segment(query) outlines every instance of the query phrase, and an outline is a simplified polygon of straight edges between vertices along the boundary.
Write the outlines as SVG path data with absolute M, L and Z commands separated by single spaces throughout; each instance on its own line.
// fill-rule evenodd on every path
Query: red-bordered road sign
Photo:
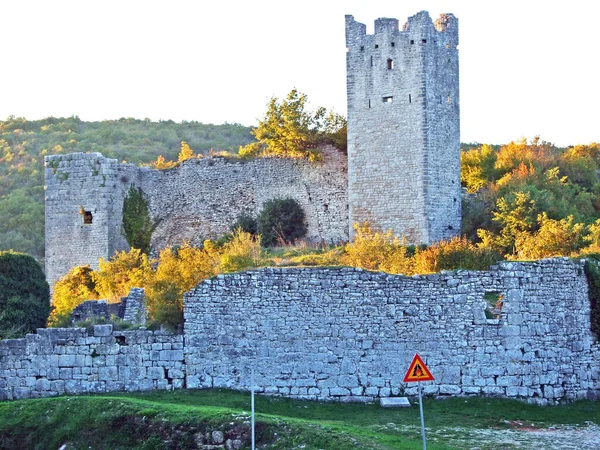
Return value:
M 433 381 L 434 377 L 433 376 L 419 355 L 416 353 L 403 380 L 405 382 Z

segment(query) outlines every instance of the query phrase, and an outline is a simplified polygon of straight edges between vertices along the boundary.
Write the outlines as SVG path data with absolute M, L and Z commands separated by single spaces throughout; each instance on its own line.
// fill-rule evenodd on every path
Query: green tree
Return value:
M 31 255 L 9 252 L 0 252 L 0 338 L 16 337 L 33 332 L 40 327 L 45 327 L 50 311 L 50 301 L 49 288 L 40 265 Z
M 341 146 L 345 145 L 345 141 L 341 134 L 345 131 L 346 123 L 344 118 L 332 112 L 328 113 L 325 108 L 319 108 L 314 113 L 306 111 L 307 96 L 293 88 L 285 99 L 281 101 L 275 97 L 270 100 L 264 117 L 252 131 L 252 133 L 258 141 L 241 148 L 239 154 L 244 157 L 255 156 L 275 156 L 297 158 L 305 158 L 312 161 L 320 159 L 320 154 L 317 148 L 320 143 L 330 142 Z
M 486 186 L 496 178 L 496 172 L 495 165 L 497 156 L 492 146 L 485 144 L 481 147 L 461 152 L 461 181 L 469 193 L 474 193 Z
M 584 224 L 574 222 L 573 216 L 568 216 L 567 218 L 559 220 L 549 219 L 546 213 L 542 212 L 537 219 L 539 229 L 533 233 L 522 233 L 516 238 L 515 245 L 516 259 L 527 259 L 532 260 L 557 256 L 570 256 L 574 255 L 584 246 L 586 230 Z
M 498 234 L 491 231 L 482 229 L 478 230 L 478 235 L 481 240 L 480 247 L 495 250 L 504 255 L 509 255 L 514 253 L 516 240 L 521 234 L 530 232 L 534 226 L 536 222 L 537 211 L 535 202 L 530 197 L 529 193 L 518 192 L 513 196 L 503 197 L 498 200 L 497 209 L 493 214 L 493 221 L 498 223 L 501 228 Z

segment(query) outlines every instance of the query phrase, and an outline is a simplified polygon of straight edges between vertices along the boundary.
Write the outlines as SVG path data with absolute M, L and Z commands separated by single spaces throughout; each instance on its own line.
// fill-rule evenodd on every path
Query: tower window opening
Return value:
M 379 46 L 377 43 L 375 46 L 375 49 L 378 49 L 379 47 Z
M 422 43 L 424 44 L 428 42 L 427 41 L 426 39 L 422 39 Z
M 393 96 L 384 96 L 382 100 L 383 100 L 384 103 L 391 103 L 393 100 Z
M 409 103 L 412 103 L 412 97 L 410 93 L 408 96 Z
M 394 47 L 395 47 L 395 43 L 393 42 L 391 42 L 391 46 Z
M 92 224 L 93 220 L 93 216 L 91 211 L 83 211 L 83 223 L 86 224 Z
M 371 101 L 372 100 L 368 99 L 368 107 L 370 110 L 371 106 Z
M 448 96 L 447 101 L 447 103 L 451 103 L 451 96 Z
M 410 44 L 414 44 L 414 40 L 410 40 Z
M 450 44 L 448 43 L 446 43 L 446 48 L 450 49 L 448 48 L 450 48 Z
M 372 68 L 373 64 L 373 56 L 371 56 L 370 59 L 370 65 Z
M 360 51 L 364 51 L 364 46 L 361 46 L 360 49 Z
M 394 64 L 392 59 L 388 59 L 387 62 L 387 69 L 390 70 L 394 68 Z

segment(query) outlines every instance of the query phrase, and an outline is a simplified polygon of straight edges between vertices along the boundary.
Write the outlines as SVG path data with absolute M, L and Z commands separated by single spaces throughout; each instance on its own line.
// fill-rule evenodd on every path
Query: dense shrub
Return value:
M 9 252 L 0 252 L 0 338 L 18 337 L 30 332 L 34 332 L 37 327 L 45 327 L 50 311 L 50 303 L 49 288 L 42 269 L 38 263 L 31 255 Z
M 252 235 L 256 235 L 258 232 L 258 223 L 254 218 L 247 214 L 241 214 L 230 228 L 232 232 L 238 229 L 243 231 Z
M 305 222 L 305 215 L 299 203 L 295 199 L 288 198 L 286 199 L 274 199 L 266 202 L 263 209 L 258 218 L 258 231 L 262 238 L 262 242 L 263 246 L 268 247 L 284 243 L 291 243 L 305 236 L 307 232 L 307 226 Z
M 413 272 L 412 263 L 408 254 L 407 248 L 400 239 L 394 236 L 391 230 L 384 232 L 372 229 L 369 223 L 365 222 L 363 225 L 356 224 L 352 225 L 355 231 L 354 241 L 347 244 L 344 248 L 344 253 L 341 258 L 342 264 L 372 270 L 379 270 L 394 273 L 410 274 Z
M 220 263 L 219 272 L 227 273 L 239 271 L 250 268 L 256 267 L 260 264 L 261 248 L 261 240 L 260 236 L 254 237 L 250 234 L 239 229 L 233 232 L 232 239 L 223 246 L 220 257 Z
M 105 299 L 111 302 L 118 302 L 120 298 L 128 295 L 129 291 L 132 287 L 144 287 L 151 270 L 150 264 L 147 257 L 140 249 L 133 248 L 128 252 L 123 251 L 117 253 L 107 261 L 102 258 L 99 261 L 99 266 L 98 270 L 93 272 L 92 276 L 99 298 Z
M 501 255 L 497 251 L 487 248 L 479 248 L 463 237 L 456 237 L 448 241 L 442 241 L 423 249 L 417 249 L 414 259 L 415 269 L 415 273 L 433 273 L 445 270 L 465 269 L 470 270 L 487 270 L 490 266 L 503 259 Z
M 55 284 L 52 297 L 52 303 L 53 309 L 49 321 L 50 326 L 65 326 L 69 324 L 72 310 L 84 301 L 94 299 L 98 299 L 98 294 L 96 290 L 96 284 L 92 276 L 93 271 L 89 265 L 74 267 Z

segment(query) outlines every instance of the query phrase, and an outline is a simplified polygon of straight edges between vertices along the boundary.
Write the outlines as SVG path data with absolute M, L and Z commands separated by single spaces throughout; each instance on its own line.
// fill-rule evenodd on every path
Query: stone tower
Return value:
M 75 266 L 89 264 L 93 269 L 97 269 L 99 258 L 109 259 L 117 251 L 129 249 L 122 233 L 122 216 L 123 200 L 131 183 L 137 184 L 138 168 L 131 164 L 119 164 L 116 159 L 105 158 L 99 153 L 84 154 L 76 153 L 64 155 L 45 156 L 45 181 L 46 187 L 45 216 L 46 277 L 52 289 L 55 282 Z
M 367 35 L 365 25 L 355 21 L 352 15 L 346 17 L 348 127 L 348 193 L 350 225 L 366 221 L 383 230 L 391 229 L 397 236 L 405 236 L 410 244 L 431 243 L 460 234 L 461 225 L 460 144 L 458 55 L 458 20 L 451 14 L 444 14 L 434 24 L 427 12 L 423 11 L 411 17 L 400 31 L 397 19 L 382 18 L 375 21 L 374 35 Z

